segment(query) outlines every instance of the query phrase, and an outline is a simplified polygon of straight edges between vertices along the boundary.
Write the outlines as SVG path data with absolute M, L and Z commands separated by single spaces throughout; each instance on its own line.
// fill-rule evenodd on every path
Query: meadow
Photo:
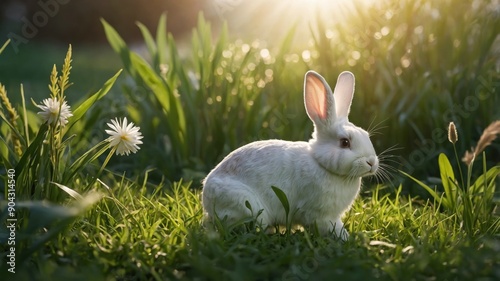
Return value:
M 292 26 L 276 41 L 235 36 L 229 25 L 215 27 L 201 14 L 189 44 L 179 44 L 166 29 L 166 16 L 161 17 L 156 30 L 149 30 L 138 22 L 146 52 L 134 51 L 104 18 L 102 24 L 112 51 L 110 63 L 102 62 L 97 52 L 88 51 L 88 59 L 72 60 L 77 45 L 56 52 L 45 50 L 55 67 L 33 73 L 34 86 L 0 87 L 1 109 L 0 141 L 3 187 L 0 191 L 0 240 L 1 280 L 317 280 L 329 279 L 360 280 L 500 280 L 500 222 L 499 201 L 500 145 L 495 139 L 500 132 L 500 76 L 499 11 L 495 1 L 449 0 L 440 1 L 384 0 L 366 6 L 362 0 L 343 10 L 343 20 L 328 22 L 319 17 L 308 26 L 306 41 L 297 25 Z M 308 140 L 313 130 L 303 106 L 303 75 L 309 68 L 320 72 L 332 86 L 339 72 L 347 69 L 356 75 L 356 88 L 349 121 L 375 131 L 372 141 L 384 164 L 384 176 L 364 179 L 362 192 L 343 219 L 351 236 L 347 242 L 319 236 L 315 229 L 266 235 L 252 220 L 211 230 L 202 227 L 201 180 L 227 153 L 248 142 L 264 139 Z M 133 138 L 136 148 L 116 146 L 113 135 L 121 130 Z M 97 73 L 89 83 L 80 68 Z M 0 61 L 9 51 L 9 41 L 0 48 Z M 139 129 L 119 128 L 127 120 Z M 2 68 L 0 80 L 12 74 Z M 28 57 L 43 55 L 27 50 Z M 34 71 L 29 67 L 20 65 L 21 71 Z M 12 58 L 4 59 L 11 65 L 18 63 Z M 463 157 L 470 150 L 475 157 Z M 104 76 L 102 85 L 94 86 Z

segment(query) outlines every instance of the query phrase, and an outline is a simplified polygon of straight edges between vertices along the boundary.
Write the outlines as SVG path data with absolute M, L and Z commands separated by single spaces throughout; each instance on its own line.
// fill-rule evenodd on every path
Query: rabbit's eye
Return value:
M 340 138 L 340 147 L 343 148 L 350 148 L 350 140 L 346 138 L 342 138 L 341 140 Z

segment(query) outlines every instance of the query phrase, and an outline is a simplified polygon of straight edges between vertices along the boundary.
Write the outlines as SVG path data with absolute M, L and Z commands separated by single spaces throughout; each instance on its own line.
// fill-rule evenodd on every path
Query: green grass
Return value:
M 26 45 L 16 57 L 6 48 L 0 55 L 0 82 L 7 85 L 7 97 L 2 93 L 0 136 L 0 175 L 4 184 L 0 191 L 0 221 L 6 221 L 8 214 L 8 169 L 15 168 L 18 225 L 16 231 L 16 280 L 328 280 L 496 280 L 500 279 L 500 220 L 498 210 L 498 141 L 492 143 L 463 174 L 453 152 L 460 154 L 475 144 L 482 131 L 492 120 L 499 119 L 498 70 L 499 52 L 493 40 L 498 33 L 499 19 L 484 0 L 402 1 L 387 0 L 366 10 L 359 6 L 345 12 L 345 20 L 330 26 L 319 20 L 311 25 L 310 44 L 295 46 L 295 30 L 291 28 L 278 45 L 267 46 L 256 38 L 233 38 L 224 26 L 218 33 L 202 16 L 187 48 L 178 51 L 179 44 L 166 31 L 164 17 L 154 32 L 140 25 L 148 55 L 132 52 L 112 26 L 102 22 L 113 51 L 75 46 L 70 81 L 76 83 L 62 93 L 54 89 L 54 84 L 66 88 L 67 65 L 56 75 L 50 75 L 53 63 L 59 71 L 66 49 Z M 306 69 L 318 69 L 332 84 L 340 71 L 351 70 L 358 81 L 350 120 L 364 128 L 383 121 L 373 139 L 377 152 L 396 145 L 401 148 L 385 159 L 393 168 L 394 181 L 378 184 L 366 179 L 362 193 L 344 219 L 351 240 L 343 243 L 331 237 L 319 237 L 314 230 L 282 234 L 264 234 L 250 223 L 236 228 L 220 227 L 217 232 L 201 227 L 200 180 L 225 155 L 240 145 L 254 140 L 274 138 L 301 140 L 308 139 L 313 128 L 303 109 L 302 82 Z M 115 117 L 127 117 L 140 127 L 145 139 L 137 154 L 126 157 L 115 156 L 106 140 L 106 122 Z M 74 114 L 66 128 L 43 124 L 30 98 L 38 102 L 50 96 L 67 99 Z M 0 226 L 0 280 L 13 280 L 5 262 L 9 249 L 6 245 L 10 233 L 3 222 Z M 459 139 L 455 147 L 447 142 L 446 126 L 450 120 L 457 125 Z M 468 108 L 466 116 L 458 110 L 472 95 L 481 101 L 476 108 Z M 22 106 L 18 82 L 24 82 L 26 109 Z M 11 115 L 17 109 L 18 120 Z M 406 179 L 400 184 L 398 176 Z
M 106 192 L 103 198 L 60 236 L 42 249 L 32 261 L 22 266 L 16 276 L 17 280 L 115 280 L 162 280 L 179 278 L 185 280 L 201 279 L 224 280 L 295 280 L 337 278 L 348 280 L 378 279 L 383 280 L 494 280 L 500 278 L 499 239 L 492 236 L 480 236 L 468 240 L 455 215 L 447 215 L 439 211 L 439 207 L 429 202 L 403 196 L 399 193 L 382 195 L 383 189 L 366 190 L 347 215 L 346 226 L 352 238 L 344 244 L 331 238 L 318 237 L 309 232 L 296 233 L 292 235 L 266 234 L 257 231 L 216 233 L 200 229 L 201 210 L 198 191 L 193 191 L 188 184 L 175 184 L 170 192 L 160 185 L 152 191 L 143 186 L 125 181 L 113 183 L 114 188 Z

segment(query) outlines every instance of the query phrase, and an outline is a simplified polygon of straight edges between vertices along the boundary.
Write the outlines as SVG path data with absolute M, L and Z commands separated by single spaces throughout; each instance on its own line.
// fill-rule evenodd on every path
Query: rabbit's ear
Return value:
M 355 79 L 354 75 L 348 71 L 343 71 L 339 76 L 333 93 L 336 113 L 337 118 L 348 117 L 354 93 Z
M 308 71 L 305 76 L 304 87 L 304 98 L 306 110 L 309 117 L 316 125 L 322 124 L 324 126 L 330 121 L 334 121 L 336 116 L 335 111 L 335 106 L 331 89 L 322 76 L 313 71 Z

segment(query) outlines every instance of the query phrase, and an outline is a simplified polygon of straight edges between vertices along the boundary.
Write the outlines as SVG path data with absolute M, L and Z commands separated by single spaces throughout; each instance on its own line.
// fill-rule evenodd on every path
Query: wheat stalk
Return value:
M 16 110 L 12 105 L 7 95 L 7 92 L 5 88 L 1 83 L 0 86 L 0 99 L 4 105 L 9 117 L 11 125 L 13 126 L 17 126 L 17 120 L 19 116 Z M 11 134 L 11 139 L 14 145 L 15 150 L 18 155 L 22 155 L 22 149 L 21 144 L 19 139 L 15 133 Z

